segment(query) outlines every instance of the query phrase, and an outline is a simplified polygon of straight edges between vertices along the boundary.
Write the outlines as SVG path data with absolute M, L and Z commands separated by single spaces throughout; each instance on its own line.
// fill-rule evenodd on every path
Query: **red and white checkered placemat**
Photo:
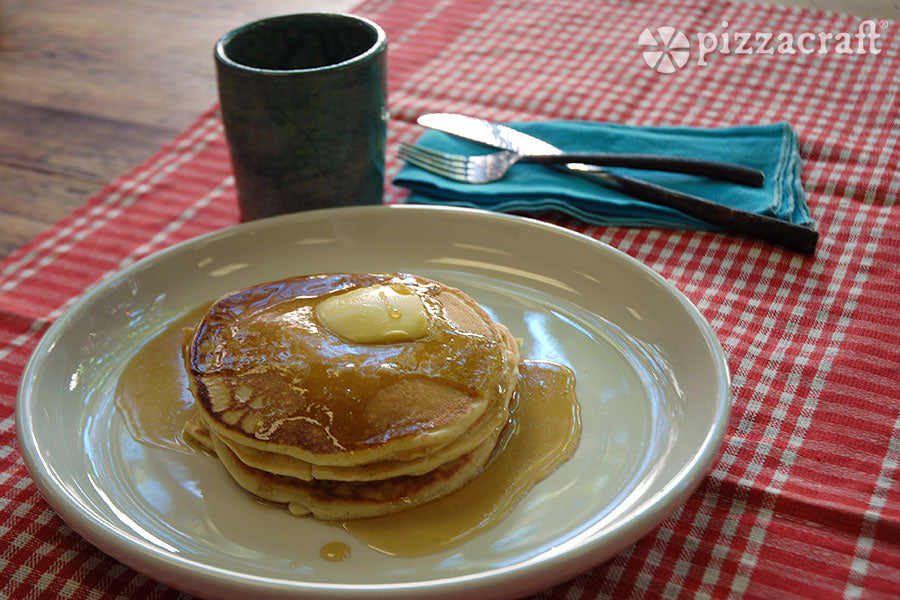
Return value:
M 718 332 L 733 374 L 734 410 L 720 458 L 689 501 L 654 531 L 604 565 L 537 596 L 543 598 L 737 597 L 894 598 L 900 591 L 900 209 L 895 205 L 900 185 L 900 47 L 894 22 L 870 21 L 834 13 L 718 1 L 646 2 L 455 0 L 370 0 L 354 11 L 380 22 L 390 36 L 390 101 L 394 118 L 390 129 L 388 177 L 397 173 L 396 144 L 420 135 L 413 118 L 424 111 L 456 111 L 498 120 L 559 118 L 711 127 L 788 120 L 800 135 L 804 183 L 822 238 L 816 257 L 804 257 L 753 241 L 707 232 L 585 227 L 571 221 L 558 221 L 619 248 L 655 269 L 688 295 Z M 112 184 L 46 233 L 0 263 L 0 598 L 176 598 L 182 594 L 149 580 L 96 550 L 65 525 L 40 497 L 25 468 L 15 440 L 13 405 L 23 367 L 41 334 L 88 285 L 159 249 L 238 221 L 235 197 L 220 121 L 212 109 L 153 158 Z M 402 202 L 405 192 L 387 185 L 386 202 Z M 690 46 L 673 43 L 681 32 Z

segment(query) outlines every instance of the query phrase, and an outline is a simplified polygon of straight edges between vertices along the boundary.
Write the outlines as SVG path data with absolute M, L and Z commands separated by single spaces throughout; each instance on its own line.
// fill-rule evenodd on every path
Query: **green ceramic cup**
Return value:
M 382 203 L 384 180 L 384 153 L 388 113 L 386 104 L 387 36 L 376 23 L 349 14 L 305 13 L 268 18 L 244 25 L 222 36 L 215 48 L 219 97 L 243 222 L 279 214 L 326 207 Z

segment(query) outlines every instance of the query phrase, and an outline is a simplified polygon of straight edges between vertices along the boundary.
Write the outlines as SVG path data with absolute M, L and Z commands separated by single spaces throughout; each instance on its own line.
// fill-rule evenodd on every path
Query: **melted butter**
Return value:
M 341 562 L 350 556 L 350 547 L 346 544 L 342 542 L 332 542 L 327 544 L 326 544 L 320 548 L 320 556 L 327 561 L 332 562 Z
M 419 556 L 452 548 L 500 522 L 532 487 L 572 456 L 580 439 L 580 412 L 575 393 L 575 378 L 571 370 L 560 364 L 542 361 L 525 361 L 521 366 L 510 423 L 494 457 L 484 470 L 474 479 L 452 494 L 406 511 L 381 517 L 343 522 L 342 527 L 371 548 L 395 556 Z
M 182 316 L 145 343 L 122 372 L 114 396 L 116 405 L 133 437 L 140 442 L 189 454 L 196 452 L 182 437 L 182 430 L 185 423 L 196 411 L 194 399 L 190 391 L 182 353 L 184 334 L 183 329 L 195 327 L 206 310 L 205 305 Z
M 401 284 L 395 284 L 391 286 L 377 285 L 359 288 L 329 296 L 315 306 L 315 314 L 325 326 L 340 337 L 352 342 L 371 344 L 417 340 L 427 334 L 427 312 L 419 296 Z

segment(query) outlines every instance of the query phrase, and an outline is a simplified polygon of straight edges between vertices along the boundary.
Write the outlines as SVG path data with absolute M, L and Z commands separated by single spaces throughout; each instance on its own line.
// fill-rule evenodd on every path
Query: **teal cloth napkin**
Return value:
M 764 187 L 756 188 L 684 174 L 628 169 L 610 169 L 653 183 L 747 211 L 775 217 L 801 225 L 811 225 L 812 221 L 800 178 L 801 163 L 797 135 L 787 123 L 711 129 L 678 127 L 641 127 L 607 123 L 572 121 L 508 123 L 513 127 L 542 139 L 566 151 L 668 154 L 732 162 L 761 169 L 765 174 Z M 546 166 L 518 163 L 498 182 L 476 185 L 452 181 L 406 164 L 394 180 L 394 184 L 412 190 L 407 203 L 453 205 L 532 215 L 559 211 L 590 224 L 715 230 L 719 228 L 669 208 L 653 205 L 626 195 L 612 188 Z M 493 151 L 485 146 L 438 131 L 427 130 L 417 142 L 431 148 L 457 154 L 482 154 Z

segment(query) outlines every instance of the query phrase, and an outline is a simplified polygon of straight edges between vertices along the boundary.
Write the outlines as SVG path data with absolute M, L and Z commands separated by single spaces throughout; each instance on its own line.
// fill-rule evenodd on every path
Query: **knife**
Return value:
M 417 120 L 421 125 L 513 152 L 521 156 L 523 161 L 544 164 L 581 164 L 580 171 L 603 171 L 594 166 L 621 167 L 676 172 L 703 176 L 760 188 L 764 181 L 764 174 L 761 170 L 734 163 L 676 156 L 655 154 L 603 153 L 565 153 L 557 147 L 507 126 L 459 114 L 441 113 L 423 115 Z
M 723 228 L 729 231 L 768 241 L 805 254 L 814 254 L 819 235 L 814 228 L 794 224 L 780 219 L 734 208 L 696 196 L 677 191 L 621 174 L 611 172 L 598 166 L 582 163 L 566 163 L 565 168 L 577 175 L 595 182 L 611 186 L 626 194 L 653 204 L 670 207 L 703 221 Z M 504 125 L 464 115 L 448 113 L 433 113 L 420 116 L 417 121 L 421 125 L 493 147 L 526 155 L 553 157 L 564 153 L 561 149 L 535 137 Z

